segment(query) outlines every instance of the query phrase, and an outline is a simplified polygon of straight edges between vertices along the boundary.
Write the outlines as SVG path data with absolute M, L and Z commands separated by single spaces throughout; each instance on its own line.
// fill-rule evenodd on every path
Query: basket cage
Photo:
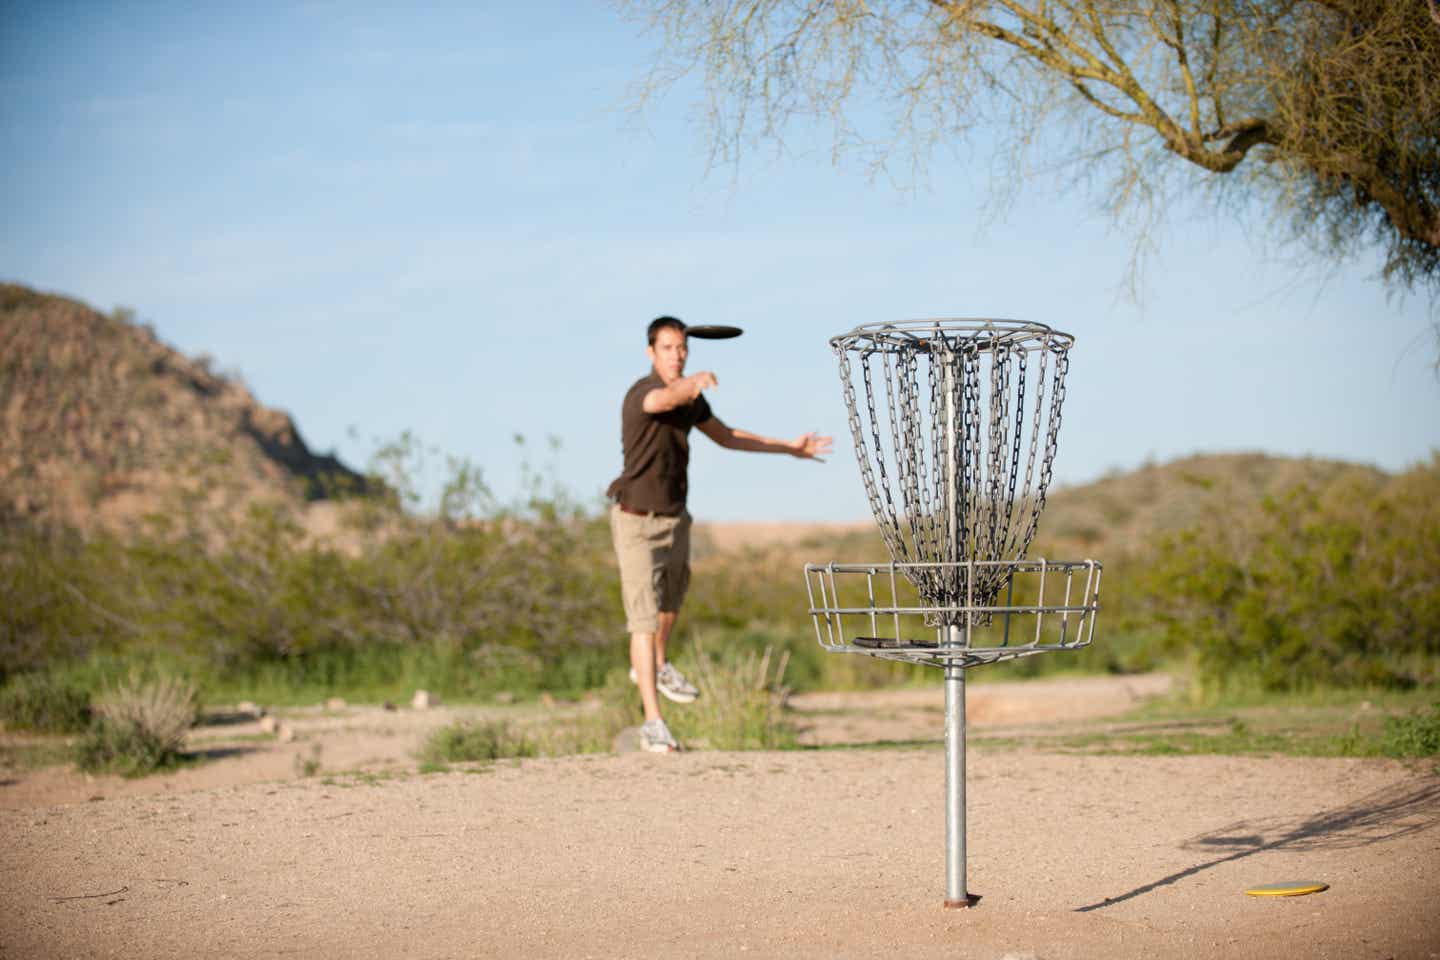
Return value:
M 956 664 L 965 666 L 1009 660 L 1051 651 L 1079 649 L 1092 643 L 1103 567 L 1096 561 L 1049 561 L 1039 558 L 1031 560 L 971 561 L 948 564 L 879 563 L 875 564 L 811 563 L 805 567 L 810 612 L 819 644 L 829 651 L 859 653 L 879 658 L 937 665 Z M 914 584 L 925 573 L 941 572 L 973 587 L 960 601 L 934 605 L 920 598 Z M 1000 583 L 994 597 L 978 597 L 973 585 Z M 937 567 L 959 568 L 942 571 L 915 569 Z

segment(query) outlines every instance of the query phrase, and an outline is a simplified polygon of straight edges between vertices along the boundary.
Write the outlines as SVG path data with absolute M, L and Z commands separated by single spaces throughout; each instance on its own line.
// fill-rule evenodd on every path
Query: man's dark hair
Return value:
M 647 341 L 649 346 L 654 347 L 659 331 L 666 328 L 673 329 L 683 334 L 686 332 L 686 325 L 677 318 L 668 315 L 658 317 L 651 321 L 647 329 Z

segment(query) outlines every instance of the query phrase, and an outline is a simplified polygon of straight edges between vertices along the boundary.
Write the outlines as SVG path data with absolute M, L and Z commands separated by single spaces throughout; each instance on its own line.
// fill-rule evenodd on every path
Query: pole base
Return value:
M 956 900 L 948 899 L 944 900 L 944 908 L 949 909 L 958 909 L 976 906 L 980 900 L 982 896 L 972 893 L 968 893 L 965 898 Z

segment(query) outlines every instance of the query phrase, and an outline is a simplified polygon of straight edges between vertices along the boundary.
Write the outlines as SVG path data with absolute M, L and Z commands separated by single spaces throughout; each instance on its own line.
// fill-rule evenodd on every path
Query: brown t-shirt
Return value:
M 644 397 L 651 391 L 666 386 L 654 370 L 629 388 L 622 405 L 622 423 L 623 473 L 609 485 L 605 495 L 632 509 L 677 516 L 685 510 L 688 485 L 688 433 L 692 427 L 711 418 L 713 414 L 705 398 L 700 396 L 690 403 L 659 414 L 649 414 L 643 408 Z

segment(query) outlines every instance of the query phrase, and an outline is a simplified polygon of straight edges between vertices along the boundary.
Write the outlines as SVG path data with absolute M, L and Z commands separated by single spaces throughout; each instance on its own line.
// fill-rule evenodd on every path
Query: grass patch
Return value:
M 688 748 L 724 750 L 768 750 L 794 748 L 798 742 L 795 727 L 783 716 L 784 678 L 789 657 L 784 651 L 776 658 L 768 647 L 761 653 L 728 649 L 718 656 L 711 656 L 697 634 L 693 654 L 685 664 L 702 695 L 695 702 L 667 712 L 666 721 L 679 741 Z
M 0 769 L 14 771 L 30 771 L 69 764 L 73 759 L 73 747 L 67 743 L 59 740 L 29 743 L 0 745 Z
M 1084 730 L 990 739 L 982 733 L 972 736 L 972 741 L 989 749 L 1035 748 L 1079 753 L 1160 756 L 1197 755 L 1257 755 L 1261 756 L 1425 758 L 1440 755 L 1440 703 L 1416 710 L 1416 703 L 1428 696 L 1423 692 L 1327 690 L 1265 695 L 1250 690 L 1230 702 L 1195 704 L 1183 690 L 1172 697 L 1143 704 L 1116 721 L 1092 722 Z
M 1066 751 L 1102 754 L 1133 754 L 1153 756 L 1196 755 L 1204 754 L 1223 755 L 1345 756 L 1356 754 L 1343 736 L 1329 732 L 1328 726 L 1308 727 L 1304 718 L 1297 718 L 1297 725 L 1292 729 L 1255 730 L 1243 719 L 1234 717 L 1218 731 L 1206 723 L 1199 729 L 1164 724 L 1138 729 L 1125 729 L 1054 738 L 1051 742 L 1055 747 Z
M 1440 701 L 1430 706 L 1428 712 L 1419 710 L 1407 715 L 1386 717 L 1380 744 L 1383 755 L 1399 758 L 1440 756 Z
M 380 771 L 364 770 L 342 771 L 325 775 L 317 781 L 322 785 L 347 789 L 362 786 L 379 786 L 389 781 L 406 777 L 405 771 L 390 769 Z
M 313 743 L 310 748 L 307 755 L 296 754 L 293 760 L 293 766 L 297 777 L 302 779 L 315 776 L 321 771 L 321 757 L 322 749 L 320 743 Z
M 90 689 L 74 681 L 46 673 L 30 673 L 13 677 L 0 692 L 0 718 L 9 729 L 54 733 L 78 733 L 88 728 L 92 718 Z
M 534 757 L 540 755 L 537 743 L 509 721 L 488 721 L 458 722 L 435 730 L 426 741 L 419 758 L 422 765 L 447 769 L 451 763 L 488 763 L 500 759 Z

